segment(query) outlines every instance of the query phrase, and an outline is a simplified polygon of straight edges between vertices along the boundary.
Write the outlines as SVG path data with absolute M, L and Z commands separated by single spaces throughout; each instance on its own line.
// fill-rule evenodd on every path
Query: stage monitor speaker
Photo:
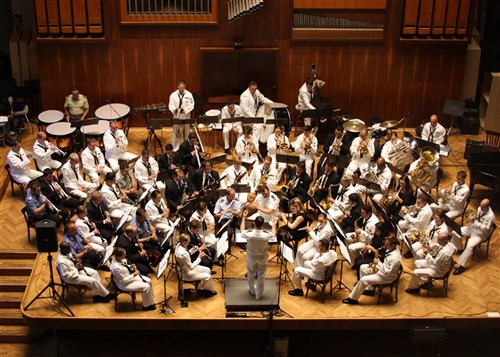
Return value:
M 57 228 L 55 222 L 50 220 L 43 220 L 36 223 L 36 227 L 37 246 L 38 252 L 57 252 L 58 250 Z
M 447 99 L 444 104 L 443 113 L 446 114 L 459 117 L 463 116 L 464 111 L 465 107 L 465 102 Z

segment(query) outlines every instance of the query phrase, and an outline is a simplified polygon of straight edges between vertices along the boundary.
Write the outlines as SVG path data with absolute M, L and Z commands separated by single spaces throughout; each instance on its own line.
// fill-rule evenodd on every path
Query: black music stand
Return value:
M 405 171 L 400 169 L 388 162 L 386 162 L 387 167 L 391 170 L 391 172 L 395 173 L 401 176 L 403 176 L 407 173 Z
M 175 312 L 168 302 L 172 299 L 172 295 L 167 298 L 166 285 L 168 280 L 171 272 L 173 268 L 171 267 L 166 277 L 164 273 L 169 264 L 168 264 L 171 253 L 171 249 L 168 249 L 158 266 L 157 275 L 156 277 L 158 281 L 163 274 L 163 283 L 164 290 L 163 288 L 164 295 L 163 300 L 154 305 L 160 305 L 161 307 L 160 313 L 167 314 L 167 313 L 171 314 Z
M 453 124 L 455 116 L 462 117 L 463 117 L 464 112 L 465 108 L 465 102 L 463 101 L 459 101 L 448 99 L 446 99 L 444 105 L 443 109 L 443 113 L 446 114 L 451 115 L 452 119 L 451 120 L 450 126 L 446 134 L 447 135 L 459 135 L 460 133 L 459 129 L 454 129 L 452 133 Z
M 395 231 L 396 229 L 395 223 L 391 221 L 385 209 L 370 196 L 371 203 L 372 203 L 376 210 L 377 211 L 381 213 L 382 217 L 384 220 L 385 225 L 389 232 L 390 231 Z
M 438 204 L 438 201 L 428 192 L 419 186 L 417 186 L 416 198 L 418 195 L 418 191 L 422 192 L 423 194 L 427 196 L 432 203 L 437 204 Z
M 300 157 L 296 155 L 277 154 L 276 157 L 276 161 L 280 163 L 284 163 L 288 165 L 295 165 L 299 163 L 300 161 Z
M 364 186 L 369 190 L 377 191 L 381 191 L 381 187 L 380 184 L 373 182 L 357 176 L 353 175 L 352 177 L 354 182 L 357 184 L 363 185 Z M 367 199 L 369 195 L 368 191 L 365 196 L 365 204 L 367 203 Z
M 350 158 L 347 156 L 342 155 L 338 154 L 330 154 L 320 159 L 320 167 L 324 167 L 326 163 L 327 162 L 331 160 L 336 166 L 342 165 L 342 167 L 346 167 L 348 166 L 350 162 Z
M 461 226 L 452 219 L 446 215 L 444 216 L 444 220 L 447 226 L 451 228 L 455 233 L 461 237 L 462 236 L 461 227 Z
M 148 129 L 149 131 L 147 139 L 144 142 L 144 148 L 147 149 L 151 140 L 153 143 L 154 156 L 156 157 L 156 146 L 157 144 L 160 148 L 161 153 L 163 153 L 163 146 L 161 141 L 156 134 L 155 130 L 162 130 L 163 126 L 163 123 L 167 120 L 171 122 L 171 120 L 167 119 L 163 119 L 156 118 L 148 120 Z
M 336 289 L 340 291 L 344 289 L 351 291 L 349 287 L 342 282 L 343 276 L 343 264 L 346 260 L 350 266 L 352 263 L 349 251 L 345 243 L 347 238 L 344 232 L 340 226 L 333 220 L 329 220 L 334 226 L 337 233 L 336 235 L 336 239 L 341 253 L 344 258 L 340 260 L 340 271 L 339 278 L 336 285 L 333 287 L 332 291 Z
M 231 186 L 235 191 L 237 193 L 250 193 L 251 191 L 251 187 L 246 184 L 235 184 Z
M 300 119 L 302 119 L 309 118 L 314 119 L 315 123 L 314 127 L 318 127 L 318 120 L 323 117 L 328 118 L 332 116 L 333 114 L 333 109 L 331 108 L 327 108 L 323 109 L 315 109 L 303 110 L 300 114 Z

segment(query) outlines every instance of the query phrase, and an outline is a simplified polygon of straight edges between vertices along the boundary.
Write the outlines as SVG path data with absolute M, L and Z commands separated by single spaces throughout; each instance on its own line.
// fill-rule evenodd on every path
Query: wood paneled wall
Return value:
M 65 95 L 69 94 L 72 86 L 77 85 L 89 99 L 92 111 L 104 104 L 104 98 L 134 107 L 168 100 L 168 96 L 175 88 L 177 79 L 185 79 L 191 91 L 201 93 L 202 59 L 201 47 L 231 47 L 235 36 L 241 36 L 245 47 L 278 47 L 276 100 L 288 104 L 294 113 L 298 90 L 305 78 L 311 75 L 311 64 L 316 63 L 318 76 L 328 82 L 322 93 L 333 100 L 335 107 L 364 120 L 377 116 L 387 120 L 398 119 L 408 112 L 414 113 L 408 124 L 415 124 L 432 113 L 441 114 L 445 99 L 459 99 L 465 62 L 466 45 L 427 45 L 403 44 L 398 41 L 403 10 L 398 1 L 388 0 L 387 23 L 387 35 L 383 42 L 354 42 L 350 43 L 316 42 L 294 42 L 290 40 L 291 26 L 291 1 L 266 1 L 262 9 L 231 24 L 226 21 L 227 1 L 219 1 L 220 24 L 216 26 L 121 26 L 117 0 L 103 2 L 107 43 L 39 43 L 37 47 L 41 82 L 43 109 L 62 109 Z M 221 78 L 228 76 L 225 64 L 221 63 L 217 67 Z M 143 125 L 142 120 L 137 120 L 136 125 Z

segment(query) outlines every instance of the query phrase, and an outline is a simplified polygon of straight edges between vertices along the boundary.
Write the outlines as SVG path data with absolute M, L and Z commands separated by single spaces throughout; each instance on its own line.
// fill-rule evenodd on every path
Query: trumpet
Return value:
M 60 214 L 61 211 L 44 195 L 41 193 L 40 192 L 40 197 L 45 201 L 47 201 L 48 208 L 53 212 L 57 214 Z
M 303 142 L 301 146 L 302 149 L 304 150 L 305 154 L 309 154 L 309 153 L 312 149 L 311 144 L 312 146 L 312 141 L 311 137 L 306 137 Z
M 59 198 L 64 199 L 69 198 L 69 196 L 63 189 L 59 184 L 57 181 L 53 180 L 52 182 L 51 180 L 51 185 L 57 193 Z
M 202 142 L 198 131 L 196 126 L 194 126 L 193 125 L 194 131 L 196 134 L 197 139 L 196 141 L 196 145 L 200 148 L 199 153 L 199 155 L 205 159 L 206 159 L 210 158 L 210 154 L 205 151 L 204 147 Z
M 334 139 L 334 144 L 333 142 L 331 148 L 334 152 L 335 151 L 339 152 L 342 145 L 342 142 L 346 132 L 346 129 L 344 129 L 340 138 L 335 140 Z
M 64 156 L 66 153 L 60 149 L 56 146 L 50 143 L 49 142 L 49 146 L 51 150 L 57 153 L 62 156 Z
M 405 206 L 404 206 L 400 209 L 399 214 L 400 217 L 404 217 L 407 214 L 414 215 L 419 209 L 420 208 L 416 205 L 414 205 L 409 207 Z

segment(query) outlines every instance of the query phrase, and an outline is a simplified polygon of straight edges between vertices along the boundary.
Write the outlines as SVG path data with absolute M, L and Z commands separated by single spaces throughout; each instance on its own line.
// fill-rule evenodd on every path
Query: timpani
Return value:
M 80 129 L 81 133 L 84 135 L 84 139 L 91 138 L 95 138 L 98 140 L 98 144 L 100 149 L 103 150 L 104 148 L 103 136 L 105 133 L 109 128 L 109 121 L 105 120 L 99 120 L 97 124 L 82 126 Z M 86 142 L 85 145 L 86 147 Z
M 130 108 L 128 105 L 120 103 L 112 103 L 99 107 L 95 112 L 95 116 L 100 119 L 109 121 L 112 120 L 116 120 L 120 129 L 122 129 L 124 125 L 124 120 L 129 117 L 130 112 Z
M 58 122 L 48 125 L 46 129 L 46 133 L 49 141 L 60 149 L 66 151 L 71 148 L 72 144 L 72 138 L 77 128 L 71 127 L 71 123 L 65 122 Z
M 45 111 L 44 111 L 38 115 L 38 122 L 39 130 L 45 132 L 47 127 L 52 124 L 59 122 L 61 122 L 64 118 L 64 113 L 58 110 L 47 110 Z

